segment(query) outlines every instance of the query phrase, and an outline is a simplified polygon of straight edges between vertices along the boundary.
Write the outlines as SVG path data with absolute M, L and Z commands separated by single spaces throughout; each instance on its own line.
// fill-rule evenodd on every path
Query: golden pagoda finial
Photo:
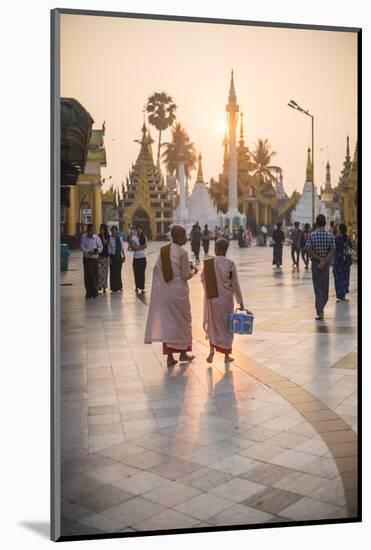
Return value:
M 350 160 L 350 152 L 349 139 L 349 135 L 347 135 L 347 139 L 346 154 L 346 160 Z
M 141 147 L 138 159 L 139 158 L 143 158 L 149 156 L 151 160 L 152 158 L 152 152 L 151 145 L 154 141 L 147 130 L 145 122 L 143 122 L 142 129 L 141 128 L 142 133 L 142 137 L 143 138 L 134 140 L 134 142 L 138 143 L 142 146 Z
M 329 160 L 327 160 L 326 167 L 326 175 L 325 190 L 331 190 L 331 178 L 330 165 Z
M 195 181 L 199 182 L 203 182 L 203 178 L 202 163 L 202 156 L 200 151 L 198 158 L 198 165 L 197 180 Z
M 228 105 L 236 107 L 237 105 L 237 99 L 235 90 L 234 79 L 234 72 L 232 68 L 231 75 L 230 88 L 229 92 Z
M 231 77 L 230 90 L 230 94 L 235 94 L 234 81 L 234 72 L 232 68 L 231 73 Z
M 307 153 L 307 157 L 306 176 L 306 181 L 313 181 L 313 169 L 311 157 L 311 150 L 309 146 L 308 148 Z

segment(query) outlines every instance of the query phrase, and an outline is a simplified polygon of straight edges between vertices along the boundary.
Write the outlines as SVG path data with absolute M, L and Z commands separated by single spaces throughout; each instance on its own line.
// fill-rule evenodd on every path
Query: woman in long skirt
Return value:
M 105 294 L 108 286 L 107 278 L 108 280 L 108 268 L 109 262 L 108 253 L 109 233 L 107 224 L 101 224 L 100 229 L 99 236 L 102 242 L 103 249 L 98 258 L 98 291 L 102 290 Z
M 124 245 L 122 238 L 118 234 L 118 230 L 117 226 L 112 226 L 111 231 L 111 235 L 108 246 L 110 261 L 110 288 L 112 292 L 121 291 L 123 287 L 122 283 L 122 279 L 121 275 L 122 265 L 125 260 Z
M 139 289 L 143 295 L 145 292 L 145 272 L 147 263 L 144 250 L 147 248 L 147 240 L 144 234 L 144 228 L 140 225 L 136 225 L 136 234 L 132 236 L 131 243 L 131 247 L 134 252 L 133 263 L 133 268 L 135 284 L 135 292 L 138 293 Z
M 336 251 L 335 253 L 333 270 L 337 300 L 339 302 L 346 300 L 346 296 L 349 292 L 350 270 L 352 261 L 350 249 L 352 248 L 352 244 L 347 234 L 347 226 L 343 223 L 339 225 L 339 233 L 335 239 Z
M 285 239 L 284 233 L 281 228 L 282 226 L 281 222 L 278 222 L 274 231 L 272 237 L 274 243 L 273 248 L 273 258 L 272 265 L 279 269 L 282 265 L 282 259 L 283 247 Z

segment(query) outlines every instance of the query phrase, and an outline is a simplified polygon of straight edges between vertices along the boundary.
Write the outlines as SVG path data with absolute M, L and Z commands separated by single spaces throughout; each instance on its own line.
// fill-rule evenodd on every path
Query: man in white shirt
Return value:
M 86 292 L 86 299 L 95 298 L 98 296 L 98 261 L 99 253 L 102 252 L 103 248 L 102 242 L 99 236 L 95 234 L 94 228 L 94 224 L 89 224 L 87 228 L 87 233 L 82 236 L 80 246 L 83 253 L 84 281 Z
M 122 238 L 118 235 L 118 226 L 111 226 L 111 235 L 109 240 L 108 249 L 110 260 L 110 288 L 111 292 L 116 292 L 121 291 L 123 287 L 122 282 L 121 269 L 122 271 L 122 265 L 125 260 L 124 244 Z

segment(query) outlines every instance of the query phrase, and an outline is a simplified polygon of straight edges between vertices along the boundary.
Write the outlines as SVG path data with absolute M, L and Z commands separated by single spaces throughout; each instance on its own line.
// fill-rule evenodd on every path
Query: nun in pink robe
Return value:
M 163 342 L 163 354 L 168 356 L 167 365 L 172 366 L 176 364 L 173 354 L 180 353 L 179 361 L 184 362 L 193 361 L 194 357 L 186 352 L 192 350 L 192 323 L 188 281 L 197 272 L 197 268 L 191 268 L 187 252 L 183 247 L 186 242 L 186 231 L 182 226 L 174 225 L 171 232 L 172 243 L 162 247 L 160 253 L 153 270 L 152 287 L 144 340 L 147 345 L 153 342 Z
M 210 353 L 207 360 L 210 364 L 212 362 L 215 350 L 225 355 L 225 362 L 234 361 L 230 354 L 232 352 L 233 336 L 229 331 L 229 324 L 228 315 L 234 311 L 234 298 L 242 310 L 244 306 L 236 266 L 234 262 L 226 257 L 229 242 L 225 239 L 221 238 L 216 241 L 215 246 L 215 252 L 216 256 L 210 260 L 205 260 L 204 265 L 204 269 L 201 275 L 201 279 L 204 287 L 204 304 L 203 325 L 206 335 L 210 342 Z

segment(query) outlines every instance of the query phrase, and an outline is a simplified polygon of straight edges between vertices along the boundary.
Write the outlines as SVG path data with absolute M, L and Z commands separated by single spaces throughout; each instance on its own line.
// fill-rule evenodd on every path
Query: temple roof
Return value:
M 331 185 L 331 176 L 329 159 L 326 164 L 326 175 L 325 186 L 324 190 L 321 195 L 321 200 L 325 201 L 327 203 L 332 202 L 334 198 L 334 191 Z
M 61 185 L 70 185 L 76 184 L 79 175 L 85 170 L 92 125 L 94 120 L 85 108 L 74 98 L 61 98 L 60 102 L 61 114 L 61 134 L 60 138 L 61 156 Z
M 145 123 L 143 123 L 142 130 L 142 136 L 140 140 L 133 140 L 141 145 L 140 151 L 135 164 L 136 165 L 142 164 L 143 162 L 148 163 L 154 167 L 155 167 L 153 160 L 152 149 L 151 145 L 154 141 L 150 135 L 149 130 L 147 133 L 147 129 Z
M 357 187 L 358 175 L 358 142 L 356 142 L 352 165 L 349 177 L 349 182 L 348 184 L 351 189 L 356 189 Z
M 202 159 L 201 152 L 198 157 L 198 169 L 197 174 L 196 183 L 199 182 L 203 182 L 203 178 L 202 163 Z
M 346 154 L 345 159 L 343 163 L 343 167 L 339 178 L 338 185 L 341 188 L 347 185 L 347 181 L 349 177 L 351 171 L 352 165 L 352 163 L 350 155 L 349 136 L 347 136 L 346 141 L 347 141 L 346 148 Z

